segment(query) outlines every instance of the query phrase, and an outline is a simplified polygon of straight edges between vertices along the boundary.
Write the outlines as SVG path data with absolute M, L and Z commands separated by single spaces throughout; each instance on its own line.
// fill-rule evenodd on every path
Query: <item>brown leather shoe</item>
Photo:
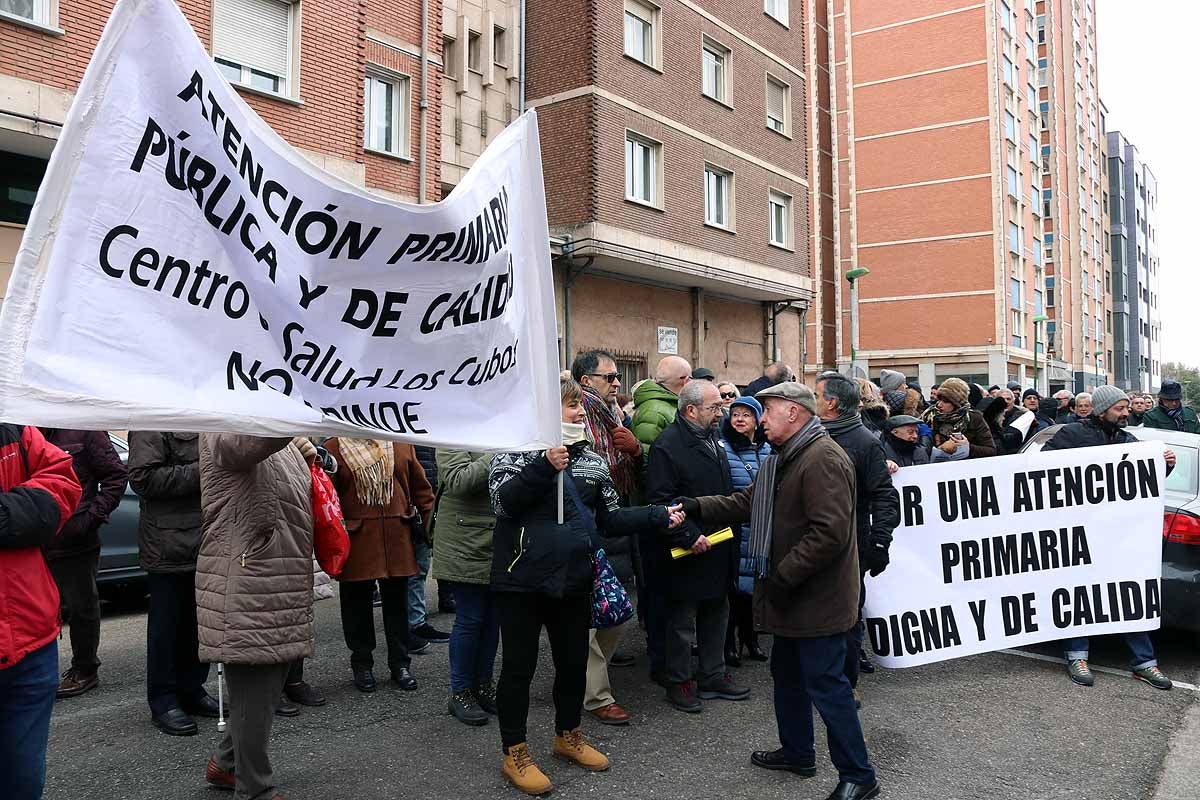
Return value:
M 59 699 L 75 697 L 98 687 L 98 676 L 94 673 L 89 676 L 82 675 L 74 668 L 70 668 L 62 677 L 56 696 Z
M 233 791 L 236 786 L 235 773 L 231 770 L 225 770 L 219 767 L 214 758 L 210 757 L 207 763 L 205 773 L 205 780 L 208 785 L 219 789 Z
M 616 726 L 629 724 L 631 718 L 630 714 L 618 704 L 614 703 L 589 711 L 597 720 L 603 724 Z

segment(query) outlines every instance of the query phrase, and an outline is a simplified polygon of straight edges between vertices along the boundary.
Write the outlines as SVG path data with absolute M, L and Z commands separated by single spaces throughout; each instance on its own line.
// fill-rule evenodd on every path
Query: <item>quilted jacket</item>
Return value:
M 245 664 L 271 664 L 288 662 L 313 655 L 313 525 L 310 470 L 299 449 L 287 438 L 264 438 L 227 434 L 200 434 L 200 458 L 203 528 L 197 567 L 196 587 L 200 661 Z

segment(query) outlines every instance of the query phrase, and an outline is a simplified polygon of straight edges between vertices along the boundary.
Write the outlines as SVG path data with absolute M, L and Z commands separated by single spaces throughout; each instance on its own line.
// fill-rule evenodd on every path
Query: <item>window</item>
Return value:
M 1012 61 L 1005 56 L 1002 61 L 1003 65 L 1003 73 L 1005 85 L 1011 88 L 1014 84 L 1014 69 Z
M 1009 250 L 1014 253 L 1021 253 L 1020 231 L 1019 227 L 1015 222 L 1010 222 L 1008 228 Z
M 1032 34 L 1027 33 L 1025 39 L 1026 58 L 1031 67 L 1036 64 L 1036 46 Z
M 1013 309 L 1011 313 L 1012 315 L 1012 330 L 1011 343 L 1013 347 L 1021 348 L 1024 347 L 1024 338 L 1021 334 L 1022 328 L 1022 315 L 1019 310 Z
M 27 224 L 38 189 L 42 182 L 47 166 L 47 160 L 4 151 L 0 151 L 0 222 L 13 223 L 19 225 Z
M 1046 307 L 1055 307 L 1055 278 L 1049 276 L 1045 278 L 1046 286 Z M 1048 323 L 1048 333 L 1052 334 L 1054 330 L 1054 322 Z
M 1043 217 L 1048 218 L 1051 216 L 1052 202 L 1052 190 L 1048 189 L 1044 189 L 1042 193 L 1043 201 Z M 1049 247 L 1052 242 L 1052 237 L 1048 235 L 1046 239 L 1047 249 L 1047 256 L 1050 257 L 1050 249 Z
M 468 69 L 475 72 L 480 72 L 480 34 L 475 32 L 468 33 Z
M 1028 145 L 1029 143 L 1028 153 L 1030 162 L 1035 165 L 1034 172 L 1036 172 L 1036 165 L 1038 164 L 1039 148 L 1037 137 L 1030 133 Z
M 635 0 L 625 0 L 624 13 L 624 46 L 626 55 L 652 67 L 657 67 L 658 61 L 657 33 L 658 9 Z
M 1036 239 L 1033 242 L 1033 246 L 1034 264 L 1039 267 L 1043 264 L 1042 251 L 1042 242 Z
M 773 18 L 784 26 L 788 26 L 788 4 L 789 0 L 764 0 L 764 12 L 769 16 Z
M 215 0 L 213 25 L 213 55 L 220 72 L 231 82 L 266 92 L 283 95 L 294 94 L 291 84 L 294 16 L 292 3 L 279 0 Z
M 1012 197 L 1016 198 L 1020 196 L 1018 175 L 1017 171 L 1014 167 L 1010 166 L 1007 169 L 1008 194 Z
M 769 243 L 779 247 L 790 248 L 792 239 L 792 197 L 773 190 L 769 192 Z
M 704 177 L 705 223 L 709 225 L 726 228 L 731 228 L 731 205 L 730 198 L 732 186 L 732 174 L 715 166 L 705 165 Z
M 1038 108 L 1037 92 L 1034 86 L 1030 85 L 1027 85 L 1027 102 L 1029 110 L 1033 110 Z
M 1049 102 L 1041 102 L 1039 105 L 1039 114 L 1042 131 L 1048 129 L 1049 125 Z
M 367 149 L 399 156 L 408 156 L 409 78 L 401 76 L 383 76 L 369 73 L 364 80 L 364 120 L 365 128 L 364 145 Z
M 455 39 L 448 37 L 443 37 L 443 60 L 445 67 L 445 73 L 447 77 L 458 79 L 456 66 L 457 62 L 456 54 L 457 48 Z
M 504 28 L 496 26 L 493 31 L 493 59 L 495 64 L 502 66 L 507 66 L 506 60 L 507 56 L 507 35 Z
M 1021 307 L 1021 282 L 1016 278 L 1010 278 L 1010 308 L 1019 310 Z
M 704 95 L 723 103 L 727 101 L 727 84 L 728 62 L 730 51 L 718 43 L 705 37 L 702 41 L 702 91 Z
M 1044 311 L 1043 291 L 1035 289 L 1034 295 L 1035 303 L 1035 315 L 1042 315 Z
M 770 129 L 785 136 L 790 134 L 790 86 L 768 74 L 766 80 L 766 126 Z
M 1013 24 L 1013 17 L 1011 9 L 1007 3 L 1002 2 L 1000 11 L 1001 21 L 1001 25 L 1004 32 L 1010 35 L 1012 34 Z
M 658 174 L 661 157 L 661 145 L 633 134 L 627 134 L 626 143 L 626 199 L 656 206 L 659 200 L 658 181 Z

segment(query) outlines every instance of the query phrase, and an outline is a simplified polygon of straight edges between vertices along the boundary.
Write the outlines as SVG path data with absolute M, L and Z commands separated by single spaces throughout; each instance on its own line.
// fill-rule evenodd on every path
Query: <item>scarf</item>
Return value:
M 386 440 L 338 438 L 342 462 L 352 475 L 356 494 L 360 502 L 368 506 L 385 508 L 390 505 L 394 487 L 395 458 L 392 443 Z
M 831 420 L 822 420 L 825 429 L 830 436 L 837 437 L 863 424 L 860 414 L 856 411 L 851 412 L 841 411 L 839 416 Z
M 940 445 L 954 433 L 964 433 L 966 428 L 970 409 L 968 405 L 964 405 L 951 412 L 944 414 L 938 411 L 937 404 L 932 404 L 921 419 L 929 425 L 935 436 L 934 445 Z
M 719 461 L 721 460 L 721 449 L 718 443 L 718 432 L 717 428 L 703 429 L 680 414 L 677 418 L 682 422 L 686 429 L 694 436 L 699 439 L 714 457 Z
M 636 468 L 633 459 L 616 448 L 612 433 L 616 428 L 623 427 L 622 422 L 611 405 L 605 402 L 592 387 L 584 387 L 583 402 L 586 414 L 585 425 L 587 432 L 587 437 L 595 450 L 607 463 L 611 477 L 619 495 L 628 498 L 636 487 Z
M 770 575 L 771 565 L 770 561 L 773 533 L 773 514 L 777 488 L 776 475 L 781 464 L 786 464 L 797 456 L 814 441 L 829 434 L 819 418 L 814 416 L 785 443 L 778 454 L 768 456 L 762 461 L 754 486 L 750 523 L 751 529 L 748 555 L 756 578 L 765 579 Z
M 1178 431 L 1182 431 L 1184 428 L 1184 421 L 1182 418 L 1183 406 L 1181 405 L 1177 408 L 1172 409 L 1165 406 L 1161 406 L 1173 423 Z

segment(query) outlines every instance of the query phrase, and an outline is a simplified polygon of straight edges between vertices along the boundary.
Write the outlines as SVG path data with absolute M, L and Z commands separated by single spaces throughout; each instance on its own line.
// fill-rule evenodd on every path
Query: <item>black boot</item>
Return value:
M 761 649 L 756 637 L 755 637 L 746 642 L 743 642 L 742 646 L 750 660 L 758 662 L 765 662 L 769 660 L 769 656 Z
M 727 649 L 725 653 L 724 658 L 726 665 L 732 667 L 742 667 L 742 660 L 737 649 Z

